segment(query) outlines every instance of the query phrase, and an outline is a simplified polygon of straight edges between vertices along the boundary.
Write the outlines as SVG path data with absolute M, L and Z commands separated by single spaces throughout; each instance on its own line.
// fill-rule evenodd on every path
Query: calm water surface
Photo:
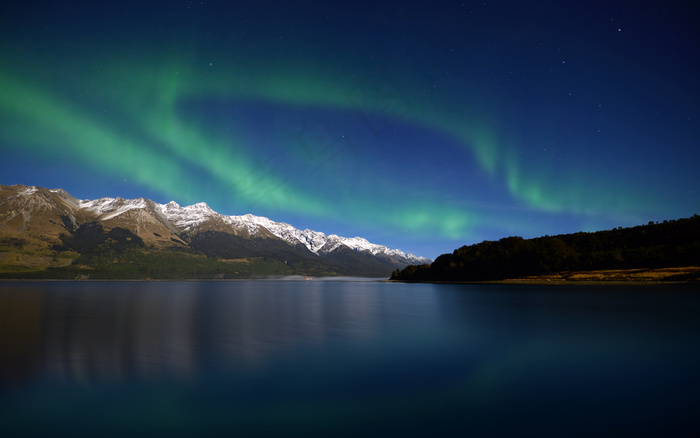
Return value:
M 698 285 L 624 286 L 421 285 L 363 281 L 242 281 L 238 282 L 160 282 L 0 283 L 0 436 L 541 436 L 682 436 L 700 429 L 700 291 Z

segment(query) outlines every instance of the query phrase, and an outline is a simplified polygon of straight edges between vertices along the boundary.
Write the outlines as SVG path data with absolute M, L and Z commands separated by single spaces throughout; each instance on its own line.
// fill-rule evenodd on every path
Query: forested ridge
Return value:
M 459 248 L 451 254 L 440 255 L 431 265 L 412 265 L 402 270 L 396 270 L 392 275 L 391 280 L 419 282 L 444 281 L 489 281 L 510 279 L 569 271 L 588 271 L 621 269 L 662 268 L 700 265 L 700 215 L 689 218 L 667 221 L 628 228 L 618 228 L 606 231 L 578 233 L 525 239 L 516 236 L 506 237 L 497 241 L 487 241 Z

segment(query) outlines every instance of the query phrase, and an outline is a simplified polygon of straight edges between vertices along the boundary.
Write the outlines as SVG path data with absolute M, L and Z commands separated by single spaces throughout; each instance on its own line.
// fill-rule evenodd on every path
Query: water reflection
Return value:
M 78 383 L 127 381 L 133 378 L 152 381 L 160 379 L 196 379 L 204 370 L 259 367 L 264 362 L 312 345 L 336 342 L 361 342 L 370 340 L 381 330 L 397 330 L 402 325 L 420 326 L 421 321 L 438 319 L 436 304 L 430 296 L 416 302 L 377 288 L 376 284 L 349 282 L 261 282 L 200 283 L 196 282 L 151 283 L 44 283 L 36 285 L 7 285 L 0 294 L 0 354 L 4 358 L 0 381 L 9 385 L 39 377 Z
M 71 436 L 124 435 L 359 436 L 607 436 L 676 436 L 698 427 L 700 351 L 695 347 L 699 333 L 700 297 L 695 289 L 631 288 L 547 288 L 486 285 L 416 285 L 373 282 L 254 281 L 198 283 L 2 283 L 0 293 L 0 413 L 0 436 L 53 436 L 57 430 Z

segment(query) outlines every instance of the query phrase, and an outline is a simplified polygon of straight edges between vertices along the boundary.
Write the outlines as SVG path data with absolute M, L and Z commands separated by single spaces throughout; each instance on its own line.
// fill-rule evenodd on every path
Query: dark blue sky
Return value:
M 588 231 L 688 216 L 700 212 L 699 77 L 697 14 L 690 2 L 477 2 L 178 2 L 22 2 L 0 5 L 0 183 L 60 187 L 81 198 L 146 196 L 160 202 L 207 203 L 223 214 L 257 213 L 292 225 L 350 237 L 360 235 L 372 241 L 430 257 L 485 239 Z

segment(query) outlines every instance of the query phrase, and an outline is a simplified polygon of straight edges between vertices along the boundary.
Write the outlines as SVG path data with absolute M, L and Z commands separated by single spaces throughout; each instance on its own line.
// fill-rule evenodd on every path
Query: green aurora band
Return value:
M 49 156 L 67 152 L 72 158 L 102 171 L 125 176 L 164 195 L 187 202 L 199 201 L 189 174 L 193 167 L 209 175 L 224 191 L 217 193 L 219 202 L 231 202 L 231 192 L 243 203 L 275 208 L 285 212 L 301 212 L 317 217 L 384 225 L 427 235 L 435 233 L 447 238 L 467 238 L 480 226 L 508 225 L 508 221 L 484 210 L 439 202 L 393 201 L 389 209 L 376 200 L 347 205 L 340 211 L 327 200 L 295 186 L 294 182 L 269 172 L 260 175 L 253 147 L 235 133 L 225 138 L 218 138 L 179 114 L 182 103 L 198 99 L 214 99 L 222 101 L 249 101 L 285 105 L 292 108 L 308 108 L 365 112 L 369 117 L 397 120 L 446 135 L 470 151 L 483 173 L 506 189 L 517 203 L 535 211 L 595 215 L 604 213 L 622 216 L 635 216 L 661 201 L 633 191 L 616 189 L 619 185 L 603 178 L 592 185 L 581 172 L 572 171 L 565 174 L 548 175 L 540 169 L 529 169 L 518 160 L 515 145 L 505 143 L 484 107 L 472 102 L 435 101 L 418 94 L 402 96 L 372 87 L 372 74 L 362 78 L 317 66 L 270 65 L 259 61 L 241 62 L 235 65 L 197 68 L 183 57 L 173 56 L 164 63 L 162 57 L 136 63 L 113 56 L 107 59 L 96 58 L 84 64 L 76 63 L 74 73 L 57 85 L 41 74 L 33 77 L 20 71 L 42 71 L 26 67 L 15 74 L 0 71 L 0 113 L 6 121 L 1 131 L 3 138 L 16 148 L 29 146 Z M 79 91 L 85 99 L 70 100 Z M 94 111 L 97 107 L 104 107 L 104 114 Z

